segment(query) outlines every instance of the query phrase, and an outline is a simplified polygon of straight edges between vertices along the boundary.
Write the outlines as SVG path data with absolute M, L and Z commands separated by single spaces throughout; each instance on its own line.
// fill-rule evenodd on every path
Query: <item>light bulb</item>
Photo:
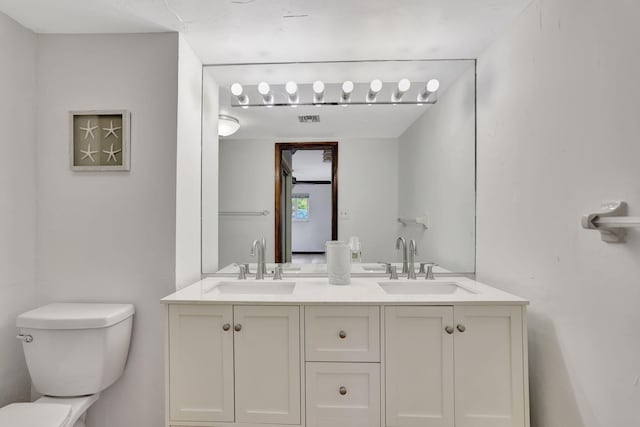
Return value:
M 367 99 L 366 97 L 367 102 L 375 102 L 377 95 L 380 91 L 381 90 L 383 85 L 382 81 L 378 79 L 375 79 L 371 81 L 367 95 Z
M 271 94 L 271 90 L 269 84 L 266 82 L 260 82 L 258 85 L 258 92 L 262 95 L 264 104 L 272 104 L 273 102 L 273 98 Z
M 243 88 L 241 84 L 239 83 L 233 83 L 231 87 L 231 92 L 234 96 L 238 97 L 242 95 L 243 91 Z
M 342 98 L 343 102 L 349 102 L 352 93 L 354 89 L 354 83 L 351 81 L 345 81 L 342 86 Z
M 439 90 L 440 84 L 438 80 L 436 79 L 433 79 L 429 80 L 426 86 L 427 91 L 431 93 L 433 93 Z
M 286 92 L 290 95 L 295 95 L 297 92 L 297 84 L 293 81 L 288 81 L 285 86 Z
M 325 86 L 323 82 L 318 80 L 313 83 L 314 101 L 314 103 L 320 103 L 323 101 Z
M 399 81 L 397 87 L 392 96 L 392 102 L 396 102 L 400 101 L 404 94 L 410 89 L 411 83 L 409 79 L 404 78 Z

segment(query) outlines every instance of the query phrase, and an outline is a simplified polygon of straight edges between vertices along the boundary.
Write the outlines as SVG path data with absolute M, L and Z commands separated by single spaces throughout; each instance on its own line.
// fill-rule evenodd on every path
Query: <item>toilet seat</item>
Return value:
M 37 400 L 34 404 L 48 404 L 66 406 L 70 406 L 70 414 L 67 423 L 62 425 L 61 427 L 71 427 L 76 426 L 76 422 L 86 413 L 90 406 L 98 400 L 100 394 L 98 394 L 76 397 L 58 397 L 44 396 Z M 84 423 L 78 425 L 84 426 Z M 4 427 L 1 423 L 0 427 Z M 49 427 L 48 425 L 43 427 Z
M 71 414 L 71 405 L 67 404 L 49 403 L 14 403 L 0 409 L 0 426 L 23 427 L 67 427 Z

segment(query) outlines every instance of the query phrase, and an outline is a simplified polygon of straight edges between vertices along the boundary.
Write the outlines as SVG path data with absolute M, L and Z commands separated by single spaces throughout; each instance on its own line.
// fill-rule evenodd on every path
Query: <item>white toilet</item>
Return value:
M 122 375 L 128 355 L 134 310 L 134 306 L 130 304 L 57 303 L 44 306 L 22 314 L 17 318 L 16 325 L 19 329 L 18 338 L 22 340 L 26 361 L 34 389 L 45 396 L 32 403 L 15 403 L 0 409 L 0 427 L 85 427 L 86 410 L 99 398 L 99 393 L 114 383 Z

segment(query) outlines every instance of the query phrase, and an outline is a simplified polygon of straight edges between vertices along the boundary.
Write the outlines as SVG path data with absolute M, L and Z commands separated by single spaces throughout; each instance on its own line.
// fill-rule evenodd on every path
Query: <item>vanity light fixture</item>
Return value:
M 268 83 L 263 81 L 258 84 L 258 91 L 263 98 L 263 103 L 269 105 L 269 104 L 273 104 L 273 95 L 272 95 L 270 87 Z
M 437 79 L 430 79 L 427 83 L 422 91 L 418 95 L 417 101 L 420 103 L 423 102 L 427 102 L 430 96 L 435 93 L 439 90 L 440 84 Z
M 313 83 L 313 88 L 314 96 L 313 101 L 315 104 L 319 104 L 323 102 L 324 98 L 324 96 L 325 86 L 323 82 L 318 80 Z
M 290 81 L 285 84 L 285 89 L 288 95 L 288 100 L 290 104 L 296 104 L 299 102 L 298 93 L 298 88 L 297 84 L 293 81 Z
M 369 86 L 369 90 L 367 96 L 367 103 L 371 103 L 376 101 L 377 94 L 381 91 L 383 85 L 382 81 L 378 79 L 374 79 L 370 84 Z
M 234 83 L 231 87 L 231 92 L 237 99 L 239 104 L 243 105 L 243 106 L 248 104 L 249 103 L 249 99 L 247 95 L 244 92 L 243 86 L 239 83 Z
M 218 135 L 224 137 L 229 136 L 235 133 L 240 127 L 240 123 L 238 119 L 234 117 L 226 115 L 220 114 L 218 118 L 219 118 L 218 125 Z
M 354 89 L 354 83 L 348 80 L 343 83 L 342 88 L 342 93 L 341 100 L 343 106 L 347 106 L 345 104 L 350 102 L 351 95 Z
M 392 95 L 392 102 L 399 102 L 407 91 L 411 88 L 411 83 L 409 79 L 404 78 L 399 81 L 396 89 Z

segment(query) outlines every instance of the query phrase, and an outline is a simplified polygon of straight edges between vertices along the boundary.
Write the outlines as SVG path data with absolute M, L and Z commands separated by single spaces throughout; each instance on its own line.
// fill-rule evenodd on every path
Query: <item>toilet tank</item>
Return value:
M 129 304 L 67 303 L 57 303 L 44 306 L 19 315 L 15 323 L 23 337 L 23 348 L 28 369 L 35 389 L 42 394 L 59 397 L 80 396 L 98 393 L 110 386 L 122 375 L 128 355 L 134 310 L 134 306 Z

